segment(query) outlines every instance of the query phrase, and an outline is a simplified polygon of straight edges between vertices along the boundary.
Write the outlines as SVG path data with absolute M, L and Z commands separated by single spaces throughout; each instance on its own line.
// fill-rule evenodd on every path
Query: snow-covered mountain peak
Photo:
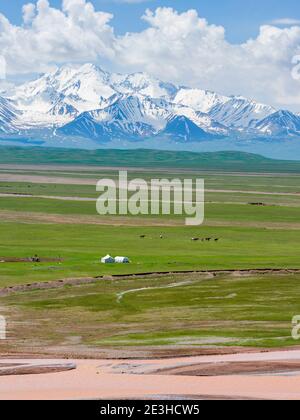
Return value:
M 87 63 L 86 65 L 82 66 L 76 70 L 65 68 L 61 73 L 59 78 L 54 77 L 51 81 L 51 85 L 55 85 L 56 90 L 67 97 L 74 97 L 86 103 L 86 108 L 95 109 L 98 105 L 101 98 L 107 99 L 115 94 L 115 90 L 110 86 L 109 79 L 110 75 L 98 67 Z
M 256 124 L 255 128 L 261 132 L 265 134 L 272 135 L 300 135 L 300 117 L 287 110 L 279 110 L 260 121 Z
M 194 88 L 193 89 L 185 87 L 180 88 L 175 97 L 174 100 L 175 103 L 184 105 L 193 108 L 194 110 L 206 113 L 210 112 L 212 108 L 218 105 L 224 104 L 230 100 L 228 97 L 212 92 L 205 90 Z
M 45 75 L 52 84 L 55 84 L 62 89 L 64 84 L 67 85 L 75 78 L 80 79 L 87 77 L 95 78 L 99 80 L 108 82 L 110 74 L 104 70 L 100 67 L 90 63 L 82 65 L 72 65 L 68 64 L 61 67 L 50 73 Z
M 228 101 L 223 104 L 216 105 L 210 110 L 209 115 L 216 121 L 228 127 L 240 129 L 240 128 L 245 129 L 253 127 L 258 121 L 270 115 L 275 112 L 275 109 L 270 106 L 258 103 L 254 101 L 248 100 L 242 97 L 231 97 Z
M 110 79 L 111 81 L 111 85 L 117 90 L 122 93 L 137 93 L 154 98 L 162 98 L 169 99 L 174 96 L 177 91 L 177 87 L 170 83 L 165 83 L 143 72 L 126 75 L 112 74 Z
M 92 64 L 79 65 L 66 65 L 50 73 L 43 75 L 36 80 L 16 87 L 14 94 L 11 97 L 17 108 L 23 112 L 22 119 L 25 126 L 46 127 L 53 125 L 61 125 L 65 124 L 80 113 L 108 106 L 110 103 L 109 99 L 115 95 L 116 91 L 111 87 L 109 82 L 110 74 L 98 67 Z
M 49 139 L 63 134 L 64 138 L 70 136 L 89 138 L 99 141 L 110 141 L 115 139 L 140 141 L 151 138 L 161 139 L 165 136 L 169 139 L 191 142 L 223 137 L 242 137 L 257 134 L 261 137 L 272 136 L 294 136 L 300 134 L 300 117 L 288 111 L 277 111 L 272 107 L 241 96 L 227 96 L 203 89 L 180 86 L 164 82 L 144 72 L 127 74 L 110 73 L 95 65 L 90 63 L 82 65 L 65 65 L 32 81 L 16 87 L 12 93 L 7 93 L 5 98 L 0 99 L 0 130 L 4 133 L 13 133 L 17 131 L 31 133 L 45 131 Z

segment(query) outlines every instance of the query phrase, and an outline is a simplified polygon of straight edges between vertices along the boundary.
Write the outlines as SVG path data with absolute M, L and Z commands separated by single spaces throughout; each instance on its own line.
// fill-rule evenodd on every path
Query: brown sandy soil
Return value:
M 76 365 L 73 363 L 69 363 L 65 362 L 61 363 L 47 363 L 45 364 L 41 362 L 37 363 L 31 363 L 30 361 L 22 363 L 0 363 L 0 377 L 3 376 L 29 375 L 44 374 L 61 372 L 76 369 Z
M 0 369 L 8 368 L 9 366 L 9 368 L 13 367 L 20 366 L 20 364 L 14 363 L 0 363 Z
M 196 376 L 215 376 L 238 375 L 242 374 L 246 375 L 253 374 L 271 374 L 300 372 L 300 362 L 291 362 L 287 361 L 279 362 L 245 362 L 233 363 L 235 362 L 215 363 L 211 364 L 205 363 L 202 364 L 162 370 L 158 371 L 157 374 L 161 375 Z
M 267 374 L 251 375 L 205 376 L 207 377 L 161 375 L 152 373 L 168 368 L 177 368 L 189 364 L 196 366 L 202 363 L 212 364 L 219 363 L 234 363 L 249 362 L 253 363 L 288 362 L 300 365 L 300 351 L 282 351 L 278 352 L 195 357 L 188 360 L 179 358 L 163 360 L 142 360 L 125 362 L 120 360 L 103 361 L 99 360 L 75 360 L 78 369 L 50 374 L 2 376 L 0 383 L 0 400 L 8 399 L 35 400 L 44 399 L 48 400 L 103 399 L 137 399 L 164 400 L 172 399 L 227 400 L 265 399 L 276 400 L 284 399 L 293 400 L 300 400 L 300 373 L 280 374 L 274 371 Z M 29 363 L 25 360 L 6 360 L 5 363 Z M 43 364 L 52 364 L 58 361 L 44 360 Z M 42 361 L 32 360 L 30 364 L 37 365 Z M 59 361 L 63 363 L 68 361 Z
M 210 353 L 187 357 L 174 357 L 162 359 L 128 360 L 112 360 L 104 361 L 100 366 L 104 373 L 125 374 L 136 374 L 179 376 L 221 376 L 241 374 L 274 374 L 298 372 L 300 376 L 300 349 L 286 350 L 277 350 L 262 351 L 246 349 L 230 353 L 230 349 L 227 349 L 228 353 L 220 351 L 216 354 Z M 198 375 L 194 373 L 202 370 L 203 375 Z
M 221 347 L 185 348 L 181 346 L 159 347 L 142 347 L 120 348 L 116 349 L 110 348 L 97 348 L 84 345 L 77 345 L 75 349 L 73 345 L 67 345 L 58 347 L 48 347 L 46 351 L 44 347 L 35 346 L 34 350 L 26 348 L 12 352 L 11 347 L 3 347 L 0 356 L 0 361 L 8 358 L 13 360 L 38 358 L 41 359 L 67 359 L 71 358 L 76 359 L 103 360 L 112 360 L 128 362 L 130 367 L 133 360 L 141 361 L 146 359 L 150 361 L 155 360 L 168 360 L 177 357 L 187 359 L 194 357 L 227 355 L 256 353 L 260 351 L 268 353 L 271 349 L 262 349 L 243 347 Z

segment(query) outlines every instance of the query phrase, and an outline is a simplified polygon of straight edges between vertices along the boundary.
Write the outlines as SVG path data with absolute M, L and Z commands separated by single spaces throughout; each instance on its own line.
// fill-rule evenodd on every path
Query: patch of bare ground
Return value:
M 159 370 L 153 374 L 162 375 L 189 376 L 218 376 L 237 375 L 270 374 L 284 374 L 300 372 L 300 361 L 256 361 L 254 362 L 232 362 L 210 363 L 201 363 L 197 365 L 185 366 Z
M 0 263 L 15 263 L 19 262 L 26 263 L 39 262 L 43 263 L 54 262 L 63 262 L 63 259 L 57 258 L 53 258 L 41 257 L 43 258 L 37 257 L 29 258 L 9 257 L 1 257 L 0 255 Z
M 37 175 L 25 175 L 2 173 L 0 175 L 0 182 L 23 182 L 50 184 L 73 185 L 96 185 L 98 180 L 96 178 L 92 179 L 74 178 L 68 178 L 55 176 Z
M 3 376 L 30 375 L 43 374 L 63 372 L 72 370 L 76 369 L 76 365 L 73 363 L 51 363 L 53 364 L 45 363 L 47 364 L 39 363 L 31 363 L 30 362 L 23 364 L 10 364 L 0 363 L 0 377 Z
M 178 346 L 158 347 L 160 346 L 144 347 L 118 348 L 99 348 L 80 345 L 75 346 L 68 345 L 56 347 L 55 346 L 41 347 L 36 347 L 31 349 L 27 346 L 21 350 L 19 347 L 14 351 L 8 347 L 6 352 L 3 348 L 0 353 L 0 360 L 11 359 L 50 359 L 67 359 L 71 360 L 75 359 L 82 360 L 114 360 L 119 361 L 142 360 L 167 360 L 175 358 L 186 358 L 202 356 L 217 356 L 224 355 L 247 354 L 262 352 L 269 352 L 273 350 L 242 347 L 213 347 L 191 348 L 185 348 Z

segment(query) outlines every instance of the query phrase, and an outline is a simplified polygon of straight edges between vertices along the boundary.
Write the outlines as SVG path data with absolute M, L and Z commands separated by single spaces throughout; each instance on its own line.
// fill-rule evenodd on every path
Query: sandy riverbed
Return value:
M 250 399 L 300 399 L 300 350 L 289 351 L 211 356 L 199 356 L 188 358 L 126 361 L 122 360 L 42 360 L 43 365 L 74 363 L 78 367 L 74 370 L 55 373 L 47 373 L 7 376 L 0 376 L 0 399 L 103 399 L 162 398 L 166 396 L 170 398 L 185 398 L 191 395 L 195 398 Z M 232 364 L 236 366 L 251 362 L 251 366 L 266 364 L 270 372 L 262 374 L 249 374 L 231 375 L 229 370 L 224 376 L 208 376 L 202 377 L 192 376 L 201 365 Z M 4 365 L 30 363 L 37 365 L 42 361 L 34 360 L 14 360 L 1 360 Z M 171 369 L 187 369 L 184 375 L 172 374 Z M 289 371 L 282 371 L 282 366 L 289 364 Z M 294 362 L 295 371 L 291 368 Z

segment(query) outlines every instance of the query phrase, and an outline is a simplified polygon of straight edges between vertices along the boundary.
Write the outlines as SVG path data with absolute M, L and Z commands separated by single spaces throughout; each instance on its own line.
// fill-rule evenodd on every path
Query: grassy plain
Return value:
M 299 313 L 300 275 L 247 276 L 243 277 L 224 275 L 209 279 L 206 275 L 188 274 L 154 278 L 141 278 L 103 281 L 93 285 L 84 285 L 55 290 L 37 291 L 10 296 L 5 299 L 5 311 L 12 321 L 11 335 L 14 339 L 8 344 L 10 351 L 20 349 L 24 352 L 63 352 L 73 354 L 77 351 L 87 354 L 106 354 L 106 356 L 127 351 L 127 355 L 156 353 L 168 349 L 185 354 L 200 348 L 215 346 L 226 347 L 230 346 L 257 347 L 281 347 L 298 344 L 291 337 L 291 320 L 295 313 Z
M 43 224 L 0 223 L 1 242 L 0 257 L 20 257 L 24 258 L 37 254 L 41 257 L 62 258 L 63 263 L 2 263 L 0 267 L 0 287 L 18 284 L 25 284 L 33 282 L 55 280 L 59 278 L 96 276 L 106 274 L 116 274 L 154 272 L 160 271 L 233 269 L 274 268 L 300 268 L 299 249 L 300 245 L 299 230 L 278 230 L 237 227 L 204 227 L 196 228 L 174 227 L 157 227 L 145 226 L 141 227 Z M 100 258 L 108 253 L 114 256 L 126 254 L 133 262 L 129 265 L 100 265 Z M 194 242 L 190 239 L 196 235 L 203 237 L 211 237 L 220 238 L 219 242 Z M 146 235 L 145 239 L 140 238 L 141 233 Z M 160 234 L 164 234 L 164 239 L 160 239 Z
M 97 215 L 95 205 L 95 181 L 104 176 L 117 177 L 116 170 L 94 168 L 30 167 L 0 167 L 0 261 L 10 257 L 25 258 L 37 254 L 41 257 L 62 258 L 62 262 L 44 263 L 0 262 L 0 288 L 63 279 L 134 273 L 214 270 L 265 269 L 300 269 L 300 174 L 293 163 L 293 174 L 279 173 L 269 174 L 216 172 L 199 170 L 191 172 L 179 168 L 166 171 L 159 169 L 133 169 L 130 178 L 185 177 L 204 177 L 206 184 L 206 217 L 204 226 L 191 228 L 184 225 L 184 219 L 178 216 L 134 217 L 103 217 Z M 6 346 L 8 351 L 18 348 L 22 342 L 25 349 L 43 350 L 59 348 L 116 349 L 137 347 L 196 348 L 200 346 L 246 346 L 271 347 L 297 344 L 290 338 L 291 318 L 300 312 L 300 274 L 270 274 L 262 276 L 219 275 L 213 278 L 198 274 L 168 275 L 163 277 L 141 277 L 110 281 L 100 281 L 96 284 L 67 287 L 55 290 L 38 290 L 0 298 L 1 313 L 7 314 L 12 323 L 11 329 L 12 339 Z M 132 262 L 128 265 L 102 265 L 99 258 L 107 254 L 128 256 Z M 220 239 L 208 242 L 192 241 L 192 237 Z M 264 202 L 264 206 L 250 205 L 256 202 Z M 16 194 L 32 196 L 19 198 Z

